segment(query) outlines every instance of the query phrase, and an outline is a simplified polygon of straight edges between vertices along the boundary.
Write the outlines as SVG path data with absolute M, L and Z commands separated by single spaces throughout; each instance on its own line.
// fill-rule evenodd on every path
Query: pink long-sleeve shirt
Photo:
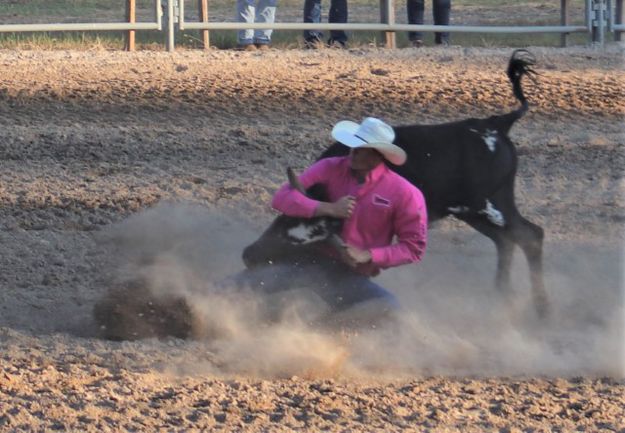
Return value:
M 356 199 L 355 207 L 351 216 L 344 221 L 341 237 L 347 244 L 370 251 L 372 258 L 371 263 L 358 269 L 362 273 L 370 275 L 378 274 L 380 268 L 386 268 L 419 261 L 424 257 L 427 241 L 427 214 L 425 201 L 421 192 L 404 178 L 392 171 L 384 164 L 380 164 L 369 173 L 361 185 L 352 174 L 350 167 L 350 156 L 321 159 L 303 172 L 299 179 L 305 189 L 319 182 L 327 187 L 329 202 L 334 202 L 346 195 L 353 195 Z M 287 183 L 280 188 L 274 196 L 272 203 L 273 208 L 289 216 L 311 218 L 320 202 L 309 198 L 293 188 Z M 392 242 L 396 235 L 397 243 Z

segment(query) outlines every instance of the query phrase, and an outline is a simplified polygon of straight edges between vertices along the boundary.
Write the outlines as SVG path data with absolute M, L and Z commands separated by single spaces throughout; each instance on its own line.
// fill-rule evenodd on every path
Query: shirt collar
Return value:
M 385 163 L 383 162 L 382 162 L 367 174 L 366 183 L 375 183 L 386 173 L 388 169 Z

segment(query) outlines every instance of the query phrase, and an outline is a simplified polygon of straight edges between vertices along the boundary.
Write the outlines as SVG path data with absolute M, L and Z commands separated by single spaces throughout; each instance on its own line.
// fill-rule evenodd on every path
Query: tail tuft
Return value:
M 518 49 L 513 52 L 508 65 L 507 74 L 513 86 L 513 90 L 515 97 L 522 103 L 522 115 L 528 108 L 528 104 L 523 92 L 521 84 L 522 77 L 526 75 L 529 77 L 533 78 L 533 75 L 538 75 L 536 71 L 532 68 L 536 63 L 536 60 L 533 54 L 524 49 Z

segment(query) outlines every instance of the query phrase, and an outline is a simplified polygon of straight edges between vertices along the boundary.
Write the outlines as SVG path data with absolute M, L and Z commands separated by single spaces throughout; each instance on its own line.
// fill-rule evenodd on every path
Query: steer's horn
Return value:
M 300 182 L 297 176 L 294 171 L 291 167 L 287 167 L 287 174 L 291 187 L 295 189 L 301 193 L 305 195 L 306 191 L 302 184 Z

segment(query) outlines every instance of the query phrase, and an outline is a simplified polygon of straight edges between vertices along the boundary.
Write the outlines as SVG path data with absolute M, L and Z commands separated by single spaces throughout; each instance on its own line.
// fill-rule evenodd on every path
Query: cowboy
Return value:
M 333 127 L 332 138 L 351 148 L 349 156 L 322 159 L 316 162 L 302 173 L 299 180 L 305 189 L 317 183 L 326 186 L 329 201 L 322 202 L 309 198 L 287 183 L 280 188 L 274 196 L 272 206 L 277 210 L 289 216 L 300 217 L 329 216 L 344 220 L 341 236 L 345 246 L 338 251 L 329 250 L 325 253 L 332 256 L 342 264 L 329 278 L 330 283 L 319 284 L 318 293 L 334 311 L 343 311 L 356 306 L 371 305 L 375 311 L 383 314 L 398 309 L 398 302 L 393 294 L 370 279 L 383 269 L 420 261 L 423 257 L 427 241 L 427 215 L 425 202 L 422 193 L 408 181 L 388 168 L 386 164 L 403 165 L 407 158 L 404 150 L 393 144 L 395 136 L 393 128 L 379 119 L 368 117 L 360 124 L 349 121 L 341 121 Z

